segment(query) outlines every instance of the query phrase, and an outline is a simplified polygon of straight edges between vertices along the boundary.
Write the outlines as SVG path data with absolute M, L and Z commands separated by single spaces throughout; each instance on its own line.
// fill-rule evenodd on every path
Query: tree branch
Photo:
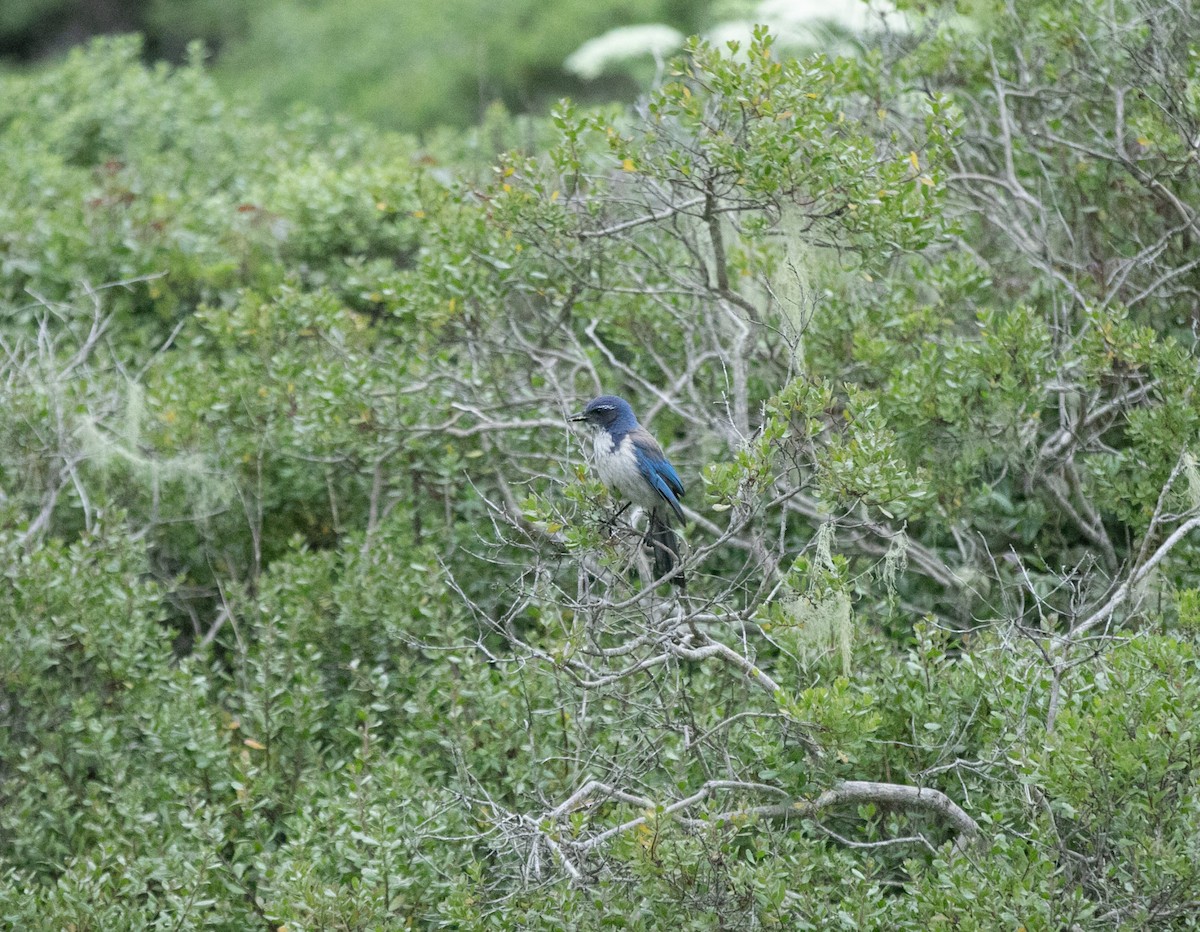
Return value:
M 668 803 L 658 802 L 648 797 L 626 791 L 599 780 L 590 779 L 556 807 L 546 812 L 540 819 L 521 817 L 520 822 L 554 853 L 574 883 L 583 883 L 583 871 L 568 857 L 565 848 L 583 854 L 624 833 L 655 820 L 682 814 L 721 793 L 788 795 L 784 790 L 770 785 L 732 780 L 708 780 L 688 795 Z M 927 787 L 867 781 L 842 781 L 813 799 L 790 800 L 780 803 L 745 807 L 696 816 L 680 816 L 680 824 L 691 830 L 701 830 L 715 824 L 740 823 L 753 819 L 813 818 L 831 809 L 869 804 L 879 807 L 928 814 L 945 823 L 955 833 L 954 852 L 962 853 L 982 839 L 977 822 L 942 791 Z M 643 812 L 586 838 L 566 840 L 561 831 L 547 829 L 546 821 L 561 822 L 577 811 L 612 801 L 641 808 Z M 931 849 L 935 846 L 922 833 L 874 842 L 854 842 L 821 826 L 821 830 L 839 842 L 854 847 L 872 848 L 915 842 Z

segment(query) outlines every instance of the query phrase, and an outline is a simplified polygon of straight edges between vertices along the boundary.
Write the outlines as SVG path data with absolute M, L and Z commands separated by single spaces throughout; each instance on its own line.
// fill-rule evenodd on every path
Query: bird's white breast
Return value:
M 646 508 L 653 508 L 659 503 L 657 494 L 648 486 L 639 469 L 632 441 L 627 435 L 616 445 L 607 431 L 601 430 L 596 432 L 594 440 L 594 460 L 597 473 L 602 482 L 624 499 Z

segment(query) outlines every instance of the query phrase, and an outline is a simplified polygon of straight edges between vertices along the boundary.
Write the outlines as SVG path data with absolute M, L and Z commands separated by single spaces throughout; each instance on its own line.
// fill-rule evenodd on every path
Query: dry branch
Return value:
M 553 854 L 574 883 L 585 883 L 585 873 L 576 860 L 613 838 L 647 824 L 677 815 L 682 826 L 693 831 L 723 823 L 739 824 L 757 820 L 813 819 L 831 810 L 870 804 L 880 808 L 933 815 L 954 833 L 954 850 L 960 854 L 982 839 L 978 823 L 943 792 L 934 788 L 867 781 L 842 781 L 813 799 L 789 799 L 776 803 L 735 808 L 715 813 L 691 814 L 696 808 L 720 794 L 789 796 L 784 790 L 770 785 L 736 780 L 708 780 L 689 795 L 669 802 L 656 801 L 645 795 L 632 793 L 599 780 L 587 780 L 563 802 L 536 819 L 526 816 L 506 819 L 532 835 L 534 845 L 543 844 Z M 638 807 L 643 812 L 584 838 L 567 839 L 564 823 L 573 813 L 593 809 L 606 802 Z M 822 830 L 837 841 L 855 847 L 875 847 L 916 842 L 932 849 L 933 843 L 921 833 L 873 842 L 853 842 L 821 826 Z

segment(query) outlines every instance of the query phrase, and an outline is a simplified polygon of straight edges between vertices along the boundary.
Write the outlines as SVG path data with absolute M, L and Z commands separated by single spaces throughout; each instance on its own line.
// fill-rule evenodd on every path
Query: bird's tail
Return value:
M 678 566 L 680 553 L 679 539 L 659 509 L 651 510 L 647 539 L 653 552 L 653 562 L 655 577 L 661 579 Z M 681 589 L 685 588 L 685 578 L 682 570 L 677 570 L 670 581 Z

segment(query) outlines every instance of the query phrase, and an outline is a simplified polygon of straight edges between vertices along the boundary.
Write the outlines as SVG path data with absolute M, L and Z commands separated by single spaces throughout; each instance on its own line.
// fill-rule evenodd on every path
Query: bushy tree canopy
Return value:
M 40 76 L 5 78 L 0 86 L 0 385 L 0 539 L 6 590 L 0 601 L 0 917 L 14 928 L 1189 928 L 1200 896 L 1199 470 L 1196 339 L 1197 21 L 1190 8 L 1120 1 L 1099 12 L 1030 1 L 975 5 L 969 19 L 930 3 L 905 37 L 885 37 L 855 58 L 788 57 L 762 29 L 746 48 L 692 42 L 659 87 L 634 108 L 561 105 L 520 134 L 504 121 L 436 147 L 309 116 L 266 126 L 228 104 L 201 66 L 146 69 L 131 41 L 101 41 Z M 629 397 L 685 479 L 687 593 L 653 580 L 639 523 L 594 480 L 565 416 L 602 390 Z M 484 173 L 477 166 L 493 138 L 521 140 Z

